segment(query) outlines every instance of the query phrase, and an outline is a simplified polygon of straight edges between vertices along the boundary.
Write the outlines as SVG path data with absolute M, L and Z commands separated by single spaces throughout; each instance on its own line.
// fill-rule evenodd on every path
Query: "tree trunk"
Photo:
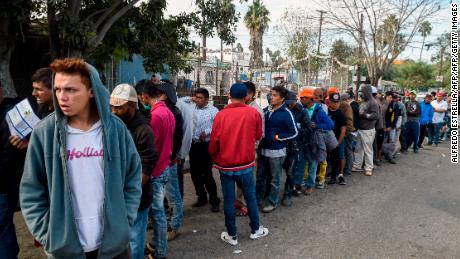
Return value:
M 203 61 L 207 62 L 206 61 L 206 36 L 203 36 L 202 39 L 203 48 L 202 55 Z
M 53 60 L 62 57 L 62 48 L 59 36 L 59 29 L 58 24 L 56 18 L 56 11 L 55 6 L 51 1 L 47 1 L 47 16 L 49 35 L 50 46 L 51 58 Z
M 422 54 L 424 48 L 425 42 L 426 37 L 423 37 L 422 46 L 421 50 L 420 51 L 419 62 L 421 62 Z
M 11 75 L 10 68 L 10 64 L 11 56 L 14 50 L 16 37 L 15 34 L 10 31 L 10 19 L 7 15 L 6 17 L 0 17 L 0 81 L 3 86 L 4 97 L 16 97 L 17 95 Z

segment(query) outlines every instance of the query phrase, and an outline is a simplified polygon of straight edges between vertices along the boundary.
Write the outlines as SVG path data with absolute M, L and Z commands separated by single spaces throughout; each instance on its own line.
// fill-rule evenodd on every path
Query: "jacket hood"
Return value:
M 107 89 L 105 88 L 100 79 L 99 74 L 95 68 L 91 65 L 85 62 L 87 68 L 90 74 L 91 88 L 92 86 L 94 98 L 99 116 L 102 123 L 104 134 L 105 136 L 107 134 L 106 130 L 110 130 L 110 124 L 112 115 L 110 108 L 110 103 L 109 101 L 110 95 Z M 63 113 L 59 106 L 55 92 L 54 75 L 53 73 L 53 81 L 52 85 L 53 95 L 53 104 L 55 109 L 56 123 L 58 130 L 59 137 L 58 141 L 60 142 L 61 146 L 61 156 L 65 156 L 66 152 L 66 133 L 67 117 Z M 110 161 L 111 158 L 110 149 L 110 141 L 104 140 L 104 145 Z
M 373 98 L 372 93 L 372 87 L 369 85 L 364 85 L 362 88 L 363 99 L 366 101 L 371 100 L 369 99 Z

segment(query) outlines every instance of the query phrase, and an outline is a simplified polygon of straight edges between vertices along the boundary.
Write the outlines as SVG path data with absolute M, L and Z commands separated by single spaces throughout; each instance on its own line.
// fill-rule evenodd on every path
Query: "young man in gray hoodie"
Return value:
M 372 95 L 372 89 L 370 85 L 365 85 L 362 87 L 363 101 L 360 105 L 359 109 L 360 123 L 358 130 L 358 144 L 355 150 L 354 155 L 355 158 L 353 166 L 353 171 L 361 171 L 362 166 L 364 160 L 365 164 L 365 175 L 370 176 L 372 175 L 373 167 L 373 144 L 375 136 L 376 131 L 375 129 L 376 123 L 379 117 L 379 106 Z

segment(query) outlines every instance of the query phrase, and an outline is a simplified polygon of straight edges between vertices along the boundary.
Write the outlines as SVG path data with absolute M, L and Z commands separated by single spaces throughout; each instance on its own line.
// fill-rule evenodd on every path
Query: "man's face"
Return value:
M 271 92 L 270 103 L 272 106 L 278 106 L 282 104 L 284 100 L 284 98 L 282 98 L 280 94 L 276 91 L 272 90 Z
M 155 75 L 151 77 L 151 81 L 155 84 L 159 84 L 160 82 L 161 81 L 157 78 L 159 77 L 156 77 Z
M 249 104 L 253 101 L 254 93 L 253 93 L 249 91 L 248 90 L 246 97 L 244 98 L 244 102 L 247 104 Z
M 56 73 L 54 82 L 55 84 L 55 91 L 58 102 L 61 109 L 65 116 L 71 117 L 80 114 L 90 108 L 90 100 L 94 97 L 92 88 L 90 88 L 86 85 L 84 83 L 80 75 L 78 74 L 74 74 Z
M 52 104 L 52 93 L 51 89 L 49 89 L 41 82 L 32 82 L 33 92 L 32 90 L 32 95 L 35 97 L 38 104 L 43 104 L 48 105 Z
M 441 102 L 443 98 L 442 96 L 438 95 L 437 94 L 436 98 L 438 102 Z
M 386 97 L 385 98 L 388 103 L 392 102 L 393 98 L 391 95 L 386 95 Z
M 424 99 L 425 103 L 430 103 L 431 101 L 431 97 L 425 97 Z
M 416 99 L 416 95 L 412 93 L 410 95 L 410 99 L 411 101 L 415 101 Z
M 339 107 L 340 102 L 330 101 L 328 106 L 330 110 L 334 111 L 338 109 Z
M 115 106 L 111 105 L 111 109 L 113 114 L 117 116 L 125 122 L 125 123 L 128 122 L 135 107 L 133 107 L 133 105 L 128 102 L 128 103 L 125 104 L 120 106 Z
M 314 92 L 314 102 L 318 103 L 322 101 L 323 99 L 323 93 L 321 89 L 315 89 Z
M 209 98 L 205 98 L 205 97 L 202 93 L 198 93 L 196 94 L 195 95 L 195 103 L 198 108 L 202 108 L 206 106 L 208 104 Z

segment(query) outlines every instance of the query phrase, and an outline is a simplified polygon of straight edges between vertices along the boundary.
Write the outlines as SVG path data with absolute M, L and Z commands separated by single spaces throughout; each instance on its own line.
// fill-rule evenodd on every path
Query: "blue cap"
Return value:
M 247 96 L 247 88 L 245 84 L 241 83 L 236 83 L 232 85 L 230 89 L 230 95 L 232 98 L 241 99 L 242 99 Z
M 288 92 L 287 96 L 285 100 L 285 102 L 287 105 L 291 105 L 291 104 L 296 102 L 297 100 L 297 96 L 296 92 L 294 92 L 290 90 L 288 90 Z

